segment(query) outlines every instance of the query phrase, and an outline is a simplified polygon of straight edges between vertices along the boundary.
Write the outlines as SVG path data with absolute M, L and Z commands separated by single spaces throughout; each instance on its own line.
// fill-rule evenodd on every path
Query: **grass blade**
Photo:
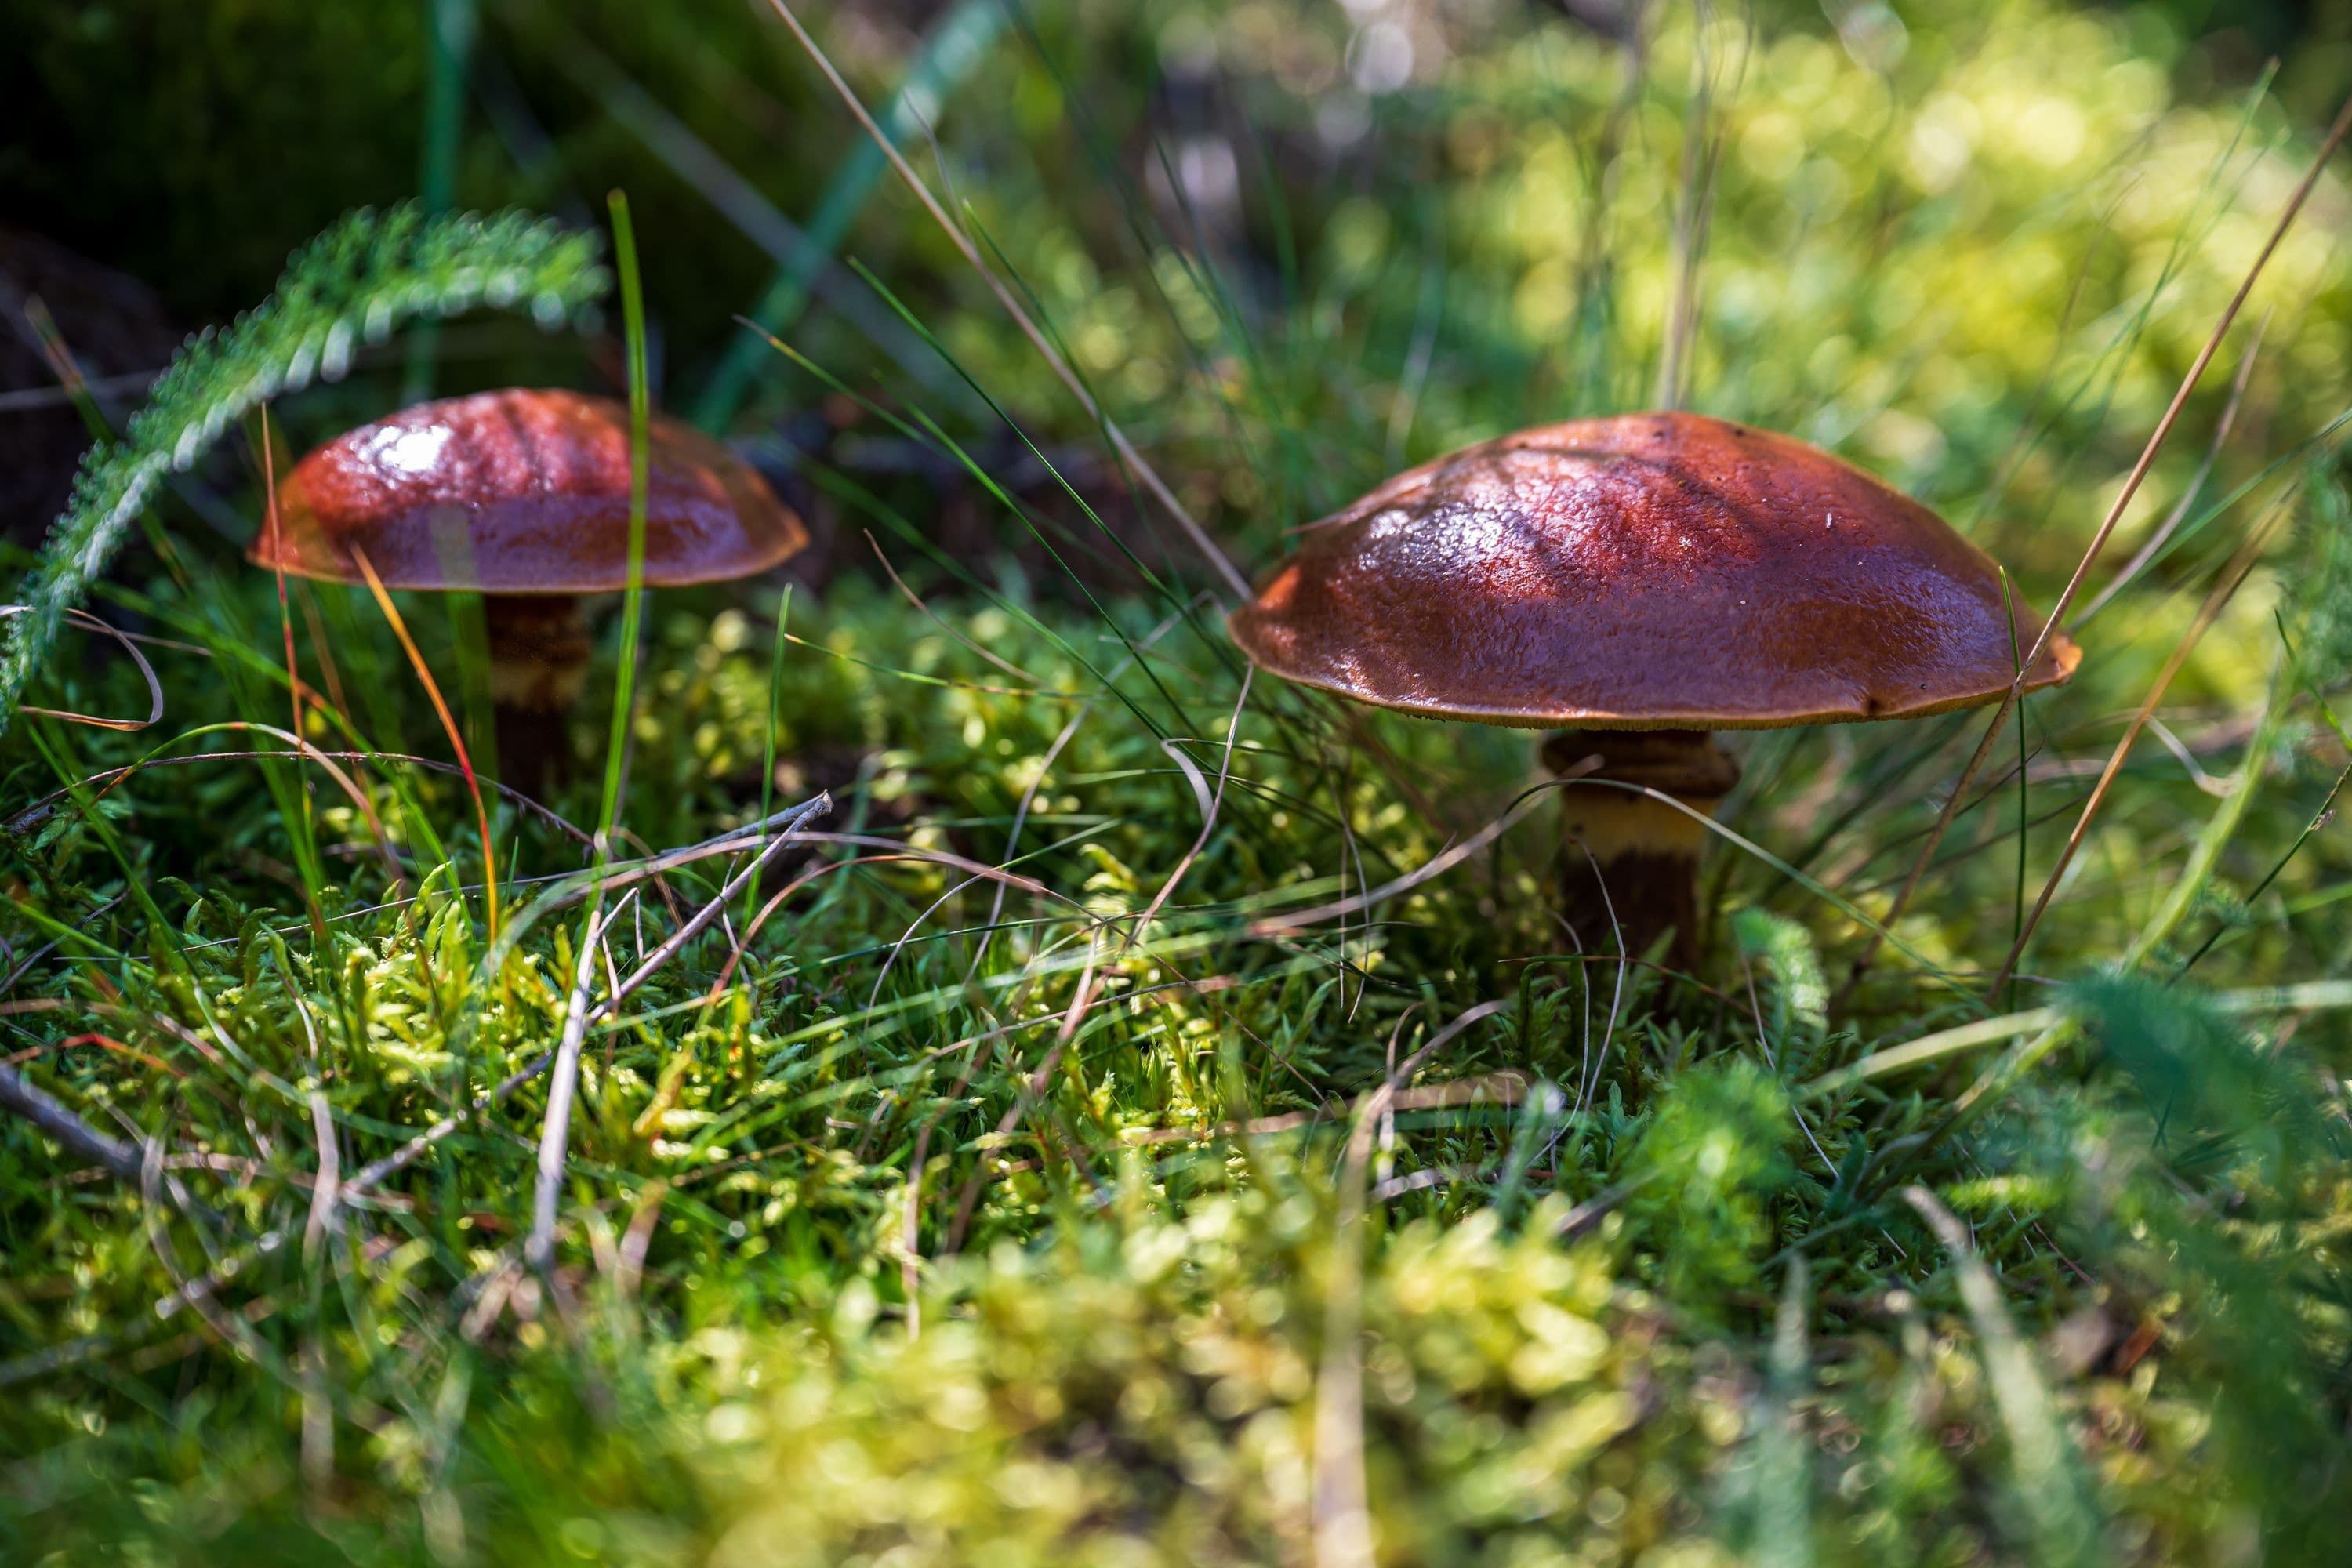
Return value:
M 1971 1247 L 1967 1229 L 1943 1203 L 1924 1188 L 1912 1185 L 1903 1194 L 1950 1256 L 1962 1301 L 1977 1329 L 1994 1399 L 2010 1440 L 2012 1478 L 2024 1509 L 2037 1562 L 2055 1568 L 2095 1562 L 2099 1531 L 2078 1474 L 2078 1458 L 2059 1420 L 2045 1383 L 2010 1318 L 1996 1279 Z
M 947 214 L 925 183 L 888 139 L 784 0 L 769 0 L 770 5 L 969 265 L 978 273 L 1042 358 L 1109 440 L 1118 455 L 1175 521 L 1237 602 L 1251 596 L 1246 579 L 1093 396 L 1063 355 L 1045 336 L 995 272 L 988 267 L 965 232 Z
M 715 433 L 727 427 L 759 371 L 768 363 L 763 334 L 782 335 L 804 309 L 815 275 L 829 262 L 887 165 L 873 142 L 860 142 L 835 168 L 803 231 L 795 253 L 782 262 L 748 315 L 756 329 L 735 338 L 695 407 L 692 417 L 698 426 Z M 904 139 L 926 122 L 987 56 L 1003 23 L 1001 0 L 961 0 L 935 23 L 881 114 L 881 123 L 893 142 Z
M 2352 128 L 2352 97 L 2347 97 L 2307 169 L 2199 353 L 2183 375 L 2171 400 L 2049 615 L 2022 667 L 2027 671 L 2036 667 L 2066 617 L 2090 571 L 2169 437 L 2171 429 L 2278 246 L 2295 219 L 2329 161 Z M 1957 780 L 1881 925 L 1889 931 L 1899 921 L 1960 805 L 1989 756 L 2010 713 L 2023 696 L 2019 684 L 2013 683 L 1999 704 L 1981 741 Z M 1881 938 L 1874 932 L 1855 959 L 1847 989 L 1858 981 L 1879 949 Z

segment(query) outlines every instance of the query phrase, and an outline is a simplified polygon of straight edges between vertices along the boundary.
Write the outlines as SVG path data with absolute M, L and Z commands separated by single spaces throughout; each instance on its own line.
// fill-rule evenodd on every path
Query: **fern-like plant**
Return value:
M 381 342 L 406 321 L 450 316 L 479 305 L 529 310 L 543 328 L 554 330 L 593 302 L 608 287 L 599 236 L 565 230 L 530 213 L 427 216 L 412 204 L 352 212 L 294 253 L 269 299 L 224 329 L 208 329 L 184 343 L 119 441 L 100 442 L 84 457 L 70 500 L 17 595 L 26 610 L 11 618 L 0 660 L 0 732 L 5 731 L 68 610 L 79 604 L 166 473 L 188 468 L 230 425 L 269 398 L 319 378 L 340 379 L 357 344 Z

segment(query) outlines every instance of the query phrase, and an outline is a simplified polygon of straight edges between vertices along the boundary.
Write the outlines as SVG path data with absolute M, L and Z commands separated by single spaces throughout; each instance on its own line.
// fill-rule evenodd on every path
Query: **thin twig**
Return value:
M 1034 1072 L 1028 1075 L 1013 1102 L 999 1121 L 995 1135 L 999 1142 L 1008 1137 L 1018 1128 L 1049 1087 L 1067 1048 L 1076 1037 L 1098 991 L 1098 963 L 1103 953 L 1099 929 L 1089 941 L 1087 960 L 1068 1008 L 1065 1011 L 1055 1043 Z M 984 1160 L 972 1173 L 960 1196 L 945 1249 L 950 1254 L 960 1251 L 988 1171 Z
M 2264 313 L 2242 355 L 2239 370 L 2200 466 L 2183 488 L 2175 507 L 2133 556 L 2074 618 L 2070 629 L 2080 630 L 2116 595 L 2131 584 L 2187 521 L 2231 432 L 2275 310 Z
M 345 1201 L 370 1189 L 399 1172 L 464 1124 L 465 1113 L 456 1113 L 441 1119 L 392 1152 L 362 1168 L 342 1188 L 341 1196 Z M 475 1113 L 504 1103 L 517 1089 L 546 1070 L 555 1055 L 545 1052 L 509 1076 L 487 1094 L 476 1097 L 468 1110 Z M 624 878 L 641 880 L 657 868 L 682 862 L 680 858 L 731 852 L 743 847 L 724 837 L 656 859 L 631 871 L 605 879 L 608 889 Z M 793 810 L 811 815 L 819 804 L 829 804 L 829 796 L 824 795 Z M 648 970 L 642 969 L 624 984 L 634 989 L 651 976 Z M 787 812 L 771 822 L 793 815 Z
M 0 1107 L 16 1113 L 76 1156 L 100 1166 L 123 1182 L 136 1184 L 141 1180 L 142 1163 L 141 1152 L 131 1143 L 97 1131 L 64 1104 L 27 1079 L 15 1068 L 0 1062 Z
M 895 587 L 912 607 L 958 643 L 984 660 L 1032 687 L 1041 687 L 1045 683 L 1037 677 L 992 652 L 956 627 L 924 601 L 902 578 L 869 529 L 862 531 L 877 560 Z
M 2268 523 L 2281 514 L 2275 508 L 2255 526 L 2185 631 L 2116 746 L 2032 909 L 1998 970 L 1988 994 L 1998 998 L 2015 969 L 2114 783 L 2170 684 L 2211 625 L 2250 574 L 2272 531 Z M 2259 768 L 2261 759 L 2250 757 L 2244 766 Z
M 555 1058 L 539 1146 L 532 1227 L 525 1249 L 526 1265 L 544 1277 L 551 1271 L 553 1259 L 553 1235 L 565 1170 L 571 1114 L 576 1089 L 579 1058 L 588 1021 L 588 992 L 593 980 L 598 942 L 609 917 L 599 915 L 592 919 L 578 952 L 573 984 L 565 1008 L 565 1021 Z
M 1585 1057 L 1591 1068 L 1588 1076 L 1580 1067 L 1580 1086 L 1574 1111 L 1580 1116 L 1597 1090 L 1614 1039 L 1614 1031 L 1622 1007 L 1631 956 L 1627 950 L 1622 926 L 1615 913 L 1612 899 L 1598 861 L 1588 846 L 1579 839 L 1574 846 L 1585 858 L 1602 897 L 1604 911 L 1610 922 L 1612 945 L 1616 950 L 1615 978 L 1610 1009 L 1604 1026 L 1597 1058 L 1592 1054 L 1588 1032 Z M 1588 759 L 1586 765 L 1594 765 L 1595 759 Z
M 0 983 L 0 996 L 9 995 L 33 967 L 68 940 L 61 935 L 26 955 Z M 76 918 L 73 923 L 74 931 L 79 932 L 118 907 L 130 895 L 121 892 Z M 28 1002 L 16 1005 L 32 1007 L 34 1004 Z M 48 999 L 42 999 L 42 1005 L 48 1005 Z
M 336 1211 L 367 1199 L 373 1189 L 404 1169 L 465 1124 L 467 1117 L 504 1104 L 517 1090 L 546 1071 L 559 1053 L 547 1051 L 522 1066 L 485 1094 L 476 1096 L 465 1110 L 446 1116 L 383 1157 L 361 1168 L 336 1188 L 333 1200 Z M 829 796 L 821 796 L 744 829 L 667 855 L 622 875 L 632 880 L 640 880 L 660 866 L 704 856 L 740 850 L 736 835 L 804 818 L 829 803 Z M 227 1277 L 218 1268 L 214 1273 L 185 1283 L 157 1305 L 160 1317 L 209 1296 Z M 266 1254 L 285 1244 L 288 1233 L 281 1227 L 261 1235 L 247 1250 L 254 1255 Z M 651 973 L 643 968 L 625 985 L 641 985 Z M 179 1027 L 166 1016 L 153 1021 L 175 1030 Z M 598 949 L 593 941 L 583 946 L 583 954 L 593 954 Z M 134 1155 L 131 1180 L 139 1180 L 138 1163 Z M 730 894 L 723 892 L 716 902 L 721 905 Z M 573 1014 L 567 1012 L 567 1036 Z M 616 879 L 606 878 L 608 891 Z
M 1264 918 L 1251 925 L 1250 933 L 1260 936 L 1281 934 L 1371 908 L 1431 879 L 1479 852 L 1536 807 L 1549 791 L 1539 787 L 1522 796 L 1518 802 L 1472 837 L 1438 854 L 1420 867 L 1384 884 L 1335 902 L 1303 910 Z M 1596 763 L 1583 763 L 1559 776 L 1561 783 L 1591 772 Z
M 1254 666 L 1246 668 L 1229 722 L 1219 775 L 1213 795 L 1208 790 L 1199 770 L 1173 739 L 1161 742 L 1162 751 L 1179 763 L 1193 785 L 1202 813 L 1202 825 L 1198 837 L 1130 930 L 1125 947 L 1131 948 L 1151 923 L 1207 846 L 1214 833 L 1231 771 L 1234 747 L 1255 672 Z
M 780 822 L 772 840 L 750 865 L 738 872 L 667 940 L 658 946 L 585 1020 L 592 1024 L 611 1016 L 626 997 L 638 989 L 689 942 L 722 915 L 727 903 L 789 844 L 805 837 L 798 832 L 801 824 L 832 810 L 830 793 L 821 792 L 814 799 L 797 808 Z

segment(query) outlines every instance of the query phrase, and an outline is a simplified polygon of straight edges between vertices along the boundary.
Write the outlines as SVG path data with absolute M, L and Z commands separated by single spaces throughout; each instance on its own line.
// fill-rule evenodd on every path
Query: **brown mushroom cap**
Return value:
M 621 402 L 560 390 L 508 389 L 421 404 L 335 437 L 303 458 L 278 486 L 278 527 L 265 523 L 249 553 L 254 563 L 325 581 L 363 582 L 355 554 L 361 551 L 388 588 L 466 589 L 501 595 L 585 595 L 627 586 L 630 448 L 628 411 Z M 804 546 L 806 531 L 759 475 L 720 443 L 673 419 L 652 418 L 643 582 L 658 587 L 738 578 L 774 566 Z
M 1401 475 L 1307 531 L 1302 549 L 1228 625 L 1237 643 L 1264 669 L 1367 702 L 1430 716 L 1518 726 L 1643 729 L 1762 728 L 1922 715 L 1996 700 L 2015 676 L 2011 620 L 1996 563 L 1926 508 L 1799 440 L 1696 415 L 1664 413 L 1571 422 L 1523 432 L 1453 454 Z M 2031 673 L 2029 689 L 2065 680 L 2080 650 L 2060 634 Z M 2030 649 L 2042 621 L 2018 603 L 2014 648 Z

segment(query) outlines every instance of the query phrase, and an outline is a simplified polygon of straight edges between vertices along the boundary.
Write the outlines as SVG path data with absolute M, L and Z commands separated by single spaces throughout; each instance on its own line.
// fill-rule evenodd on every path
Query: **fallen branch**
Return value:
M 0 1106 L 17 1114 L 74 1155 L 105 1169 L 123 1182 L 138 1184 L 142 1178 L 142 1158 L 140 1151 L 130 1143 L 97 1131 L 68 1108 L 26 1079 L 13 1067 L 0 1063 Z

